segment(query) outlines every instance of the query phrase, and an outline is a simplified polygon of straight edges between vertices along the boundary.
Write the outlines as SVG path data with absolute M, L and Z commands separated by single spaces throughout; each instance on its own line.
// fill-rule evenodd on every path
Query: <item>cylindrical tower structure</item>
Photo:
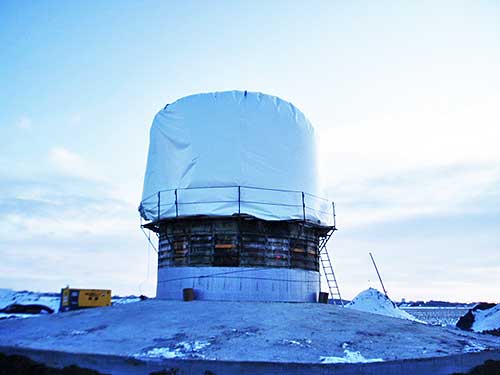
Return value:
M 322 198 L 318 186 L 314 129 L 302 113 L 291 104 L 276 97 L 253 92 L 232 91 L 188 96 L 168 105 L 157 114 L 151 127 L 149 152 L 142 199 L 139 210 L 147 228 L 156 232 L 159 238 L 157 298 L 181 299 L 183 288 L 193 288 L 197 299 L 253 301 L 291 301 L 296 302 L 315 301 L 320 289 L 319 262 L 320 246 L 333 230 L 333 215 L 331 203 Z

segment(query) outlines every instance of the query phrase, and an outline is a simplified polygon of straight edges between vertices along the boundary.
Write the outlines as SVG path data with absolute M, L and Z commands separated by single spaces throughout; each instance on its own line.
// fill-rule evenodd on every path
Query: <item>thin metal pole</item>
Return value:
M 177 189 L 175 189 L 175 205 L 176 213 L 176 217 L 178 217 L 178 196 Z
M 160 205 L 161 191 L 158 191 L 158 192 L 157 196 L 158 194 L 157 201 L 158 199 L 157 215 L 157 221 L 161 220 L 160 219 Z
M 306 207 L 305 206 L 305 196 L 304 192 L 301 192 L 302 196 L 302 202 L 303 218 L 304 223 L 306 219 L 305 211 Z
M 147 235 L 143 227 L 141 225 L 141 229 L 146 237 L 146 239 L 147 239 L 149 243 L 156 252 L 158 253 L 158 250 L 157 249 L 152 242 L 150 238 L 150 233 L 149 231 Z
M 336 203 L 332 202 L 332 206 L 333 220 L 333 226 L 335 230 L 336 228 L 336 217 L 335 208 L 335 204 Z
M 369 252 L 369 254 L 373 263 L 374 266 L 380 282 L 383 290 L 386 297 L 388 297 L 387 292 L 385 288 L 381 277 L 374 259 L 371 252 Z
M 238 214 L 241 214 L 241 186 L 238 186 Z

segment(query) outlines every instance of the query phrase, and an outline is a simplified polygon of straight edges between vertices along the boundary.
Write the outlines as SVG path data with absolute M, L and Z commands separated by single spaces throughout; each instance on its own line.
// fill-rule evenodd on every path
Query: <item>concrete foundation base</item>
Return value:
M 175 375 L 188 374 L 376 374 L 393 375 L 404 374 L 447 375 L 456 372 L 465 372 L 489 359 L 500 359 L 500 337 L 429 325 L 320 303 L 233 302 L 153 300 L 42 316 L 26 319 L 9 319 L 0 321 L 0 352 L 23 354 L 52 366 L 64 366 L 74 363 L 82 367 L 93 368 L 103 373 L 120 374 L 145 374 L 170 368 L 177 369 Z M 325 359 L 333 364 L 324 364 Z
M 0 352 L 9 355 L 14 354 L 23 355 L 52 367 L 64 367 L 74 364 L 108 374 L 117 375 L 148 375 L 154 372 L 176 375 L 201 375 L 205 374 L 228 375 L 238 374 L 243 375 L 306 375 L 318 374 L 327 375 L 331 374 L 339 375 L 449 375 L 458 372 L 466 372 L 490 359 L 500 360 L 500 351 L 472 353 L 442 357 L 393 361 L 363 364 L 322 364 L 300 363 L 246 362 L 168 359 L 153 361 L 142 361 L 131 358 L 109 355 L 76 354 L 74 353 L 25 349 L 10 347 L 0 347 Z
M 195 292 L 195 299 L 199 300 L 238 301 L 269 301 L 292 302 L 316 302 L 319 291 L 319 272 L 298 269 L 276 268 L 234 267 L 165 267 L 158 270 L 157 298 L 162 299 L 181 300 L 183 296 L 182 292 L 184 288 L 193 288 Z

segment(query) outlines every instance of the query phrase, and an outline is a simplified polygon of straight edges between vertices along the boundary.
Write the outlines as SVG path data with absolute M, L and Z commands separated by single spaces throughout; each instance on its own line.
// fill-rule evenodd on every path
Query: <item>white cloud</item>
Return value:
M 28 117 L 24 116 L 20 118 L 16 125 L 17 128 L 23 130 L 31 130 L 32 128 L 32 120 Z
M 51 163 L 56 169 L 56 170 L 64 175 L 91 180 L 102 181 L 107 179 L 98 173 L 98 168 L 86 160 L 76 153 L 69 150 L 63 147 L 55 147 L 50 150 L 49 155 L 49 159 Z
M 319 129 L 319 151 L 320 169 L 325 184 L 332 194 L 330 198 L 338 202 L 339 213 L 343 204 L 346 209 L 346 223 L 356 225 L 433 214 L 451 214 L 474 208 L 473 202 L 500 192 L 500 149 L 497 144 L 500 137 L 500 129 L 495 122 L 500 116 L 498 92 L 485 90 L 480 95 L 458 90 L 445 94 L 422 87 L 412 89 L 398 97 L 393 95 L 389 99 L 371 98 L 376 105 L 366 105 L 360 102 L 361 107 L 371 109 L 357 113 L 345 112 L 344 122 Z M 338 107 L 337 112 L 343 113 L 343 109 Z
M 381 108 L 379 112 L 367 113 L 355 122 L 351 121 L 347 125 L 337 124 L 319 129 L 320 141 L 320 158 L 323 170 L 329 183 L 335 183 L 353 177 L 371 177 L 397 173 L 414 169 L 464 163 L 500 162 L 500 149 L 497 144 L 500 137 L 500 127 L 496 124 L 500 114 L 498 104 L 500 98 L 498 94 L 478 96 L 456 94 L 449 97 L 422 92 L 412 96 L 412 103 L 403 102 L 391 109 Z
M 154 296 L 155 280 L 154 270 L 156 260 L 139 227 L 139 216 L 136 207 L 113 197 L 104 196 L 99 192 L 86 192 L 86 182 L 81 180 L 63 179 L 58 182 L 45 183 L 36 180 L 28 181 L 11 180 L 9 184 L 3 185 L 0 204 L 0 252 L 2 259 L 0 266 L 1 281 L 4 286 L 19 289 L 56 290 L 67 283 L 83 285 L 87 283 L 102 285 L 112 288 L 114 293 L 126 294 L 135 293 L 147 293 Z M 63 153 L 65 161 L 73 158 Z M 88 259 L 98 259 L 97 263 Z
M 79 127 L 82 123 L 82 115 L 79 113 L 74 113 L 69 117 L 68 124 L 69 125 L 73 127 Z
M 462 165 L 412 171 L 380 178 L 352 179 L 336 185 L 330 190 L 332 198 L 337 202 L 338 220 L 344 224 L 351 227 L 392 220 L 400 220 L 425 215 L 449 215 L 471 213 L 478 209 L 477 203 L 485 197 L 500 191 L 500 166 L 494 164 Z

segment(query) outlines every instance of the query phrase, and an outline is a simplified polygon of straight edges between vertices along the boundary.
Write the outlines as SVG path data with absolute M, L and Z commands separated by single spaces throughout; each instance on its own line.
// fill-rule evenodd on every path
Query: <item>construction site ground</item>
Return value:
M 385 374 L 419 373 L 419 365 L 432 367 L 433 374 L 448 374 L 469 369 L 489 359 L 500 359 L 500 338 L 492 336 L 383 316 L 332 305 L 300 303 L 266 303 L 194 301 L 190 302 L 153 300 L 43 316 L 30 319 L 9 319 L 0 321 L 0 352 L 24 354 L 50 364 L 67 365 L 72 361 L 81 366 L 118 374 L 148 374 L 154 370 L 169 368 L 176 369 L 177 374 L 201 374 L 209 370 L 216 374 L 223 374 L 238 373 L 315 373 L 356 374 L 376 374 L 383 366 Z M 407 365 L 416 371 L 408 373 Z

